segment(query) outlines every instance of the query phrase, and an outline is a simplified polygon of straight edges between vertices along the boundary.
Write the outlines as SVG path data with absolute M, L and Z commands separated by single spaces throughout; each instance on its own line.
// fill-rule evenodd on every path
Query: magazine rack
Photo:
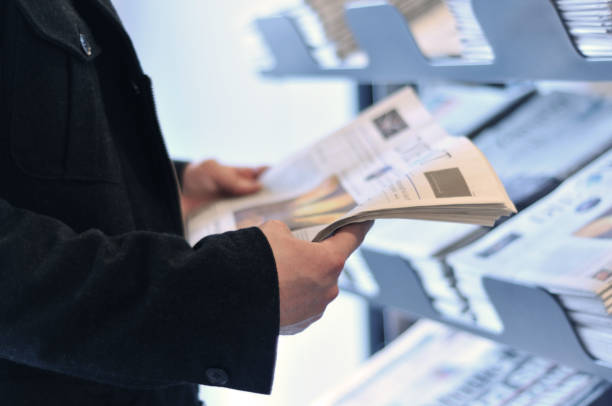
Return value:
M 405 19 L 395 7 L 383 1 L 372 1 L 350 4 L 346 10 L 346 20 L 362 50 L 368 55 L 369 65 L 363 68 L 323 68 L 318 65 L 293 19 L 285 14 L 257 19 L 256 24 L 276 61 L 275 68 L 262 73 L 271 76 L 334 76 L 370 82 L 404 82 L 428 79 L 449 79 L 491 83 L 518 80 L 612 80 L 612 59 L 593 59 L 583 57 L 574 46 L 556 8 L 551 0 L 472 0 L 474 13 L 493 50 L 494 58 L 491 62 L 470 62 L 459 58 L 440 60 L 428 60 L 420 51 Z
M 612 365 L 595 359 L 589 355 L 576 333 L 564 310 L 553 296 L 543 289 L 536 286 L 521 285 L 488 277 L 483 278 L 484 287 L 504 326 L 503 331 L 498 334 L 446 317 L 434 309 L 417 273 L 399 256 L 363 248 L 362 253 L 369 267 L 376 270 L 376 281 L 380 287 L 381 296 L 371 298 L 377 303 L 402 309 L 415 315 L 432 319 L 508 345 L 580 370 L 594 374 L 612 382 Z
M 362 68 L 323 68 L 317 62 L 294 20 L 289 15 L 279 15 L 258 19 L 256 23 L 276 62 L 275 67 L 262 73 L 267 76 L 278 77 L 288 76 L 341 77 L 371 83 L 401 83 L 434 79 L 462 80 L 477 83 L 507 83 L 516 80 L 612 80 L 612 58 L 585 58 L 577 51 L 552 0 L 472 0 L 474 13 L 493 51 L 494 57 L 492 61 L 478 62 L 461 59 L 428 60 L 421 52 L 405 19 L 396 8 L 383 1 L 370 1 L 350 4 L 346 9 L 346 20 L 362 50 L 368 55 L 369 64 Z M 391 306 L 459 328 L 612 381 L 612 365 L 595 359 L 589 355 L 562 307 L 552 295 L 540 287 L 520 285 L 487 277 L 483 279 L 484 287 L 504 326 L 502 333 L 496 333 L 441 315 L 433 306 L 416 272 L 399 256 L 366 249 L 362 249 L 366 262 L 375 272 L 376 283 L 380 286 L 380 293 L 369 299 L 383 306 Z

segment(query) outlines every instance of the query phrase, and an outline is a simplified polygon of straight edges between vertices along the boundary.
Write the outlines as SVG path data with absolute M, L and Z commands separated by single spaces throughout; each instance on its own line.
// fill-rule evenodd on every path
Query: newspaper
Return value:
M 389 3 L 394 6 L 409 24 L 417 43 L 425 56 L 429 58 L 436 58 L 460 55 L 462 48 L 459 36 L 451 13 L 441 0 L 390 0 Z M 308 44 L 314 47 L 315 58 L 319 56 L 319 48 L 325 48 L 334 52 L 337 60 L 335 64 L 331 64 L 334 60 L 328 55 L 323 59 L 316 58 L 323 62 L 327 62 L 323 66 L 333 66 L 348 60 L 360 52 L 359 46 L 345 18 L 345 8 L 356 0 L 305 0 L 304 3 L 308 5 L 316 17 L 314 20 L 298 19 L 298 25 L 301 29 Z M 314 44 L 308 39 L 321 37 L 324 39 Z
M 422 105 L 412 89 L 407 87 L 392 95 L 364 112 L 348 125 L 304 150 L 300 151 L 266 172 L 262 177 L 263 190 L 252 196 L 223 200 L 206 208 L 188 221 L 188 238 L 193 244 L 206 235 L 258 225 L 273 219 L 284 221 L 298 239 L 319 241 L 331 235 L 336 229 L 351 223 L 383 218 L 399 218 L 469 223 L 490 226 L 500 217 L 517 212 L 501 182 L 484 156 L 467 138 L 450 136 L 440 127 Z
M 485 130 L 474 139 L 474 143 L 485 155 L 504 184 L 512 201 L 518 206 L 527 206 L 577 170 L 583 167 L 612 145 L 612 100 L 598 97 L 558 92 L 543 95 L 535 95 L 509 116 L 494 126 Z M 452 250 L 453 246 L 476 233 L 485 234 L 476 227 L 468 225 L 412 221 L 398 225 L 395 221 L 385 225 L 377 224 L 369 234 L 365 244 L 374 248 L 397 253 L 408 259 L 438 256 L 442 252 Z M 576 133 L 583 134 L 580 144 L 575 142 Z M 419 234 L 419 239 L 408 238 L 414 234 Z M 439 117 L 443 123 L 448 117 Z
M 602 329 L 587 327 L 578 327 L 577 330 L 579 336 L 584 346 L 591 355 L 597 359 L 605 362 L 609 365 L 612 361 L 612 334 Z
M 612 146 L 612 99 L 564 92 L 553 92 L 534 97 L 521 106 L 512 116 L 480 134 L 475 142 L 491 162 L 507 189 L 509 194 L 519 207 L 524 207 L 533 202 L 533 195 L 537 196 L 539 190 L 546 189 L 551 180 L 564 180 Z M 576 142 L 576 134 L 581 134 L 581 142 Z
M 612 145 L 612 102 L 608 99 L 589 95 L 560 92 L 551 92 L 533 96 L 500 122 L 486 129 L 474 138 L 474 142 L 491 163 L 517 207 L 526 207 L 544 195 L 577 170 L 585 166 Z M 454 274 L 447 272 L 444 260 L 447 254 L 483 236 L 489 230 L 472 225 L 435 222 L 426 222 L 416 220 L 403 222 L 377 222 L 364 241 L 364 246 L 393 255 L 399 255 L 409 261 L 410 266 L 418 273 L 428 294 L 435 299 L 443 299 L 444 306 L 435 306 L 444 314 L 453 317 L 457 314 L 462 315 L 463 303 L 459 302 L 457 309 L 451 309 L 449 298 L 464 295 L 457 290 Z M 495 320 L 494 313 L 485 306 L 472 306 L 477 319 Z M 600 302 L 590 305 L 591 309 L 604 308 Z M 581 143 L 575 143 L 576 133 L 581 133 Z M 465 277 L 461 287 L 467 290 Z
M 579 1 L 556 0 L 556 5 L 559 10 L 564 23 L 576 47 L 583 56 L 594 58 L 606 58 L 612 56 L 611 36 L 610 27 L 612 23 L 612 9 L 607 1 Z
M 343 384 L 333 389 L 313 402 L 314 406 L 454 406 L 550 405 L 585 406 L 600 398 L 610 386 L 603 379 L 562 366 L 549 361 L 512 350 L 488 340 L 449 328 L 429 321 L 421 320 L 365 364 Z
M 605 300 L 612 295 L 612 185 L 612 149 L 567 180 L 551 194 L 503 224 L 475 243 L 448 256 L 447 260 L 454 270 L 458 289 L 472 301 L 484 306 L 489 302 L 481 281 L 483 274 L 519 283 L 540 286 L 559 296 L 561 302 L 567 309 L 598 315 L 604 315 L 612 311 L 612 302 Z
M 423 103 L 442 127 L 452 135 L 464 135 L 470 138 L 494 121 L 500 118 L 527 98 L 534 93 L 534 87 L 526 84 L 521 84 L 502 86 L 471 85 L 445 81 L 443 82 L 427 82 L 418 84 L 418 94 Z

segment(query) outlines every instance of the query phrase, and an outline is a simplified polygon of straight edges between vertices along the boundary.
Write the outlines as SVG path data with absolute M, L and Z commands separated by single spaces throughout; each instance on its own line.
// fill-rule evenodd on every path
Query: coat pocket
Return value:
M 119 178 L 119 166 L 108 121 L 106 117 L 95 64 L 95 60 L 101 52 L 88 28 L 66 1 L 43 2 L 28 0 L 17 0 L 18 10 L 13 23 L 14 49 L 11 63 L 13 67 L 10 124 L 10 135 L 11 154 L 17 166 L 28 175 L 40 178 L 117 182 Z

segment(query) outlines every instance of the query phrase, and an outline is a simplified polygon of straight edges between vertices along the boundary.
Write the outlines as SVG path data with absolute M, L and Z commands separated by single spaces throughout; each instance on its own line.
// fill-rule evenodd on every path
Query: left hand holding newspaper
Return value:
M 281 334 L 296 334 L 318 319 L 326 306 L 337 295 L 337 280 L 345 260 L 360 244 L 370 225 L 355 226 L 336 232 L 341 228 L 354 223 L 361 223 L 380 218 L 415 219 L 460 222 L 492 226 L 499 217 L 517 212 L 502 184 L 483 154 L 467 138 L 450 136 L 434 121 L 410 88 L 405 88 L 364 112 L 350 124 L 265 172 L 260 179 L 262 190 L 253 195 L 221 200 L 207 207 L 187 221 L 188 239 L 193 244 L 208 235 L 259 225 L 270 242 L 276 260 L 279 277 L 281 308 Z M 318 275 L 331 283 L 311 287 L 325 289 L 309 289 L 307 282 L 316 273 L 309 273 L 325 255 L 325 249 L 338 252 L 328 258 L 339 258 L 338 263 L 318 264 L 320 269 L 330 274 Z M 312 251 L 308 264 L 296 264 L 308 248 Z M 298 276 L 304 270 L 307 278 Z M 290 255 L 287 265 L 282 260 Z
M 259 226 L 269 220 L 279 220 L 285 223 L 296 237 L 308 241 L 322 241 L 347 224 L 382 218 L 417 219 L 460 222 L 492 226 L 499 217 L 517 212 L 489 162 L 473 143 L 466 138 L 450 136 L 436 123 L 410 88 L 404 88 L 362 113 L 351 123 L 304 150 L 300 151 L 264 173 L 261 178 L 262 190 L 251 196 L 221 200 L 199 212 L 188 221 L 188 239 L 194 244 L 207 235 L 253 226 Z

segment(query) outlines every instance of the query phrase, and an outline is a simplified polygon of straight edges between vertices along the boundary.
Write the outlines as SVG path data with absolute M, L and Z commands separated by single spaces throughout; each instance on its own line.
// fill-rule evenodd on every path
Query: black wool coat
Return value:
M 278 282 L 273 255 L 265 237 L 257 227 L 205 238 L 192 248 L 183 237 L 176 176 L 165 149 L 155 113 L 150 81 L 141 69 L 131 43 L 109 0 L 0 0 L 0 405 L 195 405 L 196 383 L 267 393 L 271 388 L 279 323 Z

